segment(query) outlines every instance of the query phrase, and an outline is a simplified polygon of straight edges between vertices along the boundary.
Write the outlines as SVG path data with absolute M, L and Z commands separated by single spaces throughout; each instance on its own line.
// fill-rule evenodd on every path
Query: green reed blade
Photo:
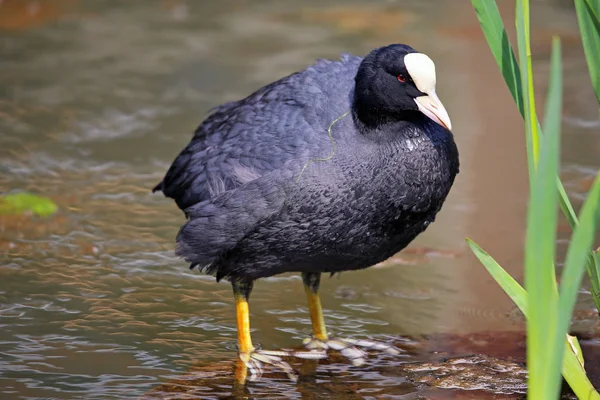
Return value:
M 529 300 L 527 332 L 527 360 L 529 373 L 528 399 L 553 399 L 558 397 L 560 385 L 560 362 L 562 350 L 552 352 L 557 326 L 557 311 L 558 299 L 554 266 L 557 218 L 556 207 L 558 200 L 558 194 L 555 182 L 559 164 L 560 113 L 561 99 L 555 98 L 562 95 L 556 85 L 560 85 L 560 73 L 555 70 L 560 67 L 559 55 L 553 54 L 551 88 L 549 92 L 548 105 L 554 110 L 558 105 L 559 111 L 549 117 L 548 129 L 540 146 L 537 167 L 530 182 L 530 198 L 528 206 L 525 260 L 525 286 Z M 527 130 L 534 142 L 537 134 L 529 38 L 529 5 L 527 0 L 517 0 L 517 29 L 521 70 L 524 83 L 522 87 L 526 112 L 525 117 Z M 559 117 L 559 124 L 555 125 L 555 117 Z
M 532 163 L 534 169 L 537 165 L 539 156 L 539 143 L 538 126 L 535 102 L 531 57 L 530 42 L 530 33 L 529 0 L 517 0 L 516 15 L 516 24 L 519 62 L 522 85 L 521 89 L 523 98 L 524 112 L 524 116 L 526 127 L 526 140 L 529 166 L 530 170 L 530 177 L 531 179 Z
M 591 81 L 593 86 L 598 103 L 600 104 L 600 13 L 600 2 L 597 0 L 575 0 L 576 11 L 583 45 Z
M 470 239 L 466 239 L 468 245 L 474 254 L 491 275 L 521 311 L 524 315 L 528 316 L 527 309 L 527 293 L 519 283 L 509 274 L 484 250 L 478 245 Z
M 560 370 L 563 353 L 560 340 L 564 340 L 565 332 L 558 332 L 558 298 L 554 265 L 554 259 L 556 248 L 556 237 L 558 193 L 555 182 L 559 167 L 559 153 L 562 101 L 562 84 L 560 50 L 560 43 L 556 38 L 553 42 L 549 88 L 546 103 L 544 127 L 545 135 L 540 147 L 538 167 L 531 182 L 531 197 L 528 205 L 525 265 L 525 285 L 529 298 L 529 322 L 527 326 L 527 355 L 529 374 L 528 399 L 557 399 L 560 389 Z M 517 12 L 519 22 L 518 35 L 526 37 L 519 39 L 519 46 L 524 45 L 525 49 L 519 49 L 521 57 L 527 57 L 526 80 L 530 86 L 526 89 L 533 105 L 533 90 L 529 44 L 529 28 L 526 24 L 529 19 L 527 1 L 518 1 Z M 537 125 L 533 119 L 535 110 L 530 107 L 531 115 L 526 120 L 532 126 Z
M 524 114 L 523 102 L 521 90 L 521 79 L 518 64 L 507 35 L 499 10 L 495 1 L 485 0 L 472 0 L 472 4 L 475 10 L 483 32 L 494 57 L 501 71 L 507 85 L 517 105 L 521 114 Z
M 560 283 L 559 316 L 557 337 L 555 337 L 555 342 L 560 342 L 561 338 L 567 331 L 569 327 L 574 307 L 581 284 L 586 263 L 588 260 L 588 254 L 587 250 L 592 246 L 597 227 L 600 220 L 600 174 L 598 174 L 592 187 L 588 194 L 580 213 L 580 223 L 573 233 L 566 257 Z

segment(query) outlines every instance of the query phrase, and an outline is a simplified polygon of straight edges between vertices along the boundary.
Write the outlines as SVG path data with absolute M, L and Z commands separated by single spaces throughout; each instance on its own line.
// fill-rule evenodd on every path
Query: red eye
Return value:
M 397 76 L 398 81 L 402 82 L 406 82 L 407 80 L 406 76 L 402 74 L 401 74 Z

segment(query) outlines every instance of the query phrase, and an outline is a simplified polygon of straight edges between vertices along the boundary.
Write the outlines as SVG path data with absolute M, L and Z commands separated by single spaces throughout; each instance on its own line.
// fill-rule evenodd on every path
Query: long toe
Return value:
M 326 351 L 294 351 L 272 350 L 257 350 L 247 355 L 240 355 L 240 357 L 250 372 L 250 380 L 259 380 L 263 373 L 265 365 L 271 365 L 278 369 L 284 371 L 291 381 L 297 381 L 297 374 L 288 362 L 286 362 L 282 357 L 293 357 L 303 359 L 308 359 L 312 360 L 317 359 L 323 359 L 327 357 Z
M 311 338 L 305 340 L 304 344 L 307 349 L 318 349 L 324 351 L 329 349 L 337 351 L 343 356 L 353 363 L 353 365 L 358 366 L 364 364 L 367 356 L 367 352 L 365 352 L 370 350 L 384 352 L 391 355 L 396 355 L 401 354 L 399 350 L 393 346 L 389 345 L 385 343 L 367 340 L 362 340 L 346 338 L 332 338 L 325 340 Z
M 357 339 L 344 338 L 340 339 L 337 339 L 349 345 L 353 346 L 358 347 L 366 351 L 372 350 L 384 352 L 391 355 L 397 355 L 401 352 L 395 347 L 391 345 L 381 342 L 367 340 Z

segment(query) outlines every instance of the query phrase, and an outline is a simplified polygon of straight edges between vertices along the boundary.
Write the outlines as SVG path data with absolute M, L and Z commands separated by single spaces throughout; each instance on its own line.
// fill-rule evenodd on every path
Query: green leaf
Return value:
M 584 3 L 586 7 L 589 16 L 595 28 L 596 32 L 600 34 L 600 20 L 598 15 L 600 12 L 600 7 L 598 7 L 598 2 L 597 4 L 598 10 L 594 9 L 594 7 L 590 1 L 591 0 L 584 0 Z
M 580 214 L 580 223 L 573 233 L 567 253 L 563 270 L 561 277 L 560 289 L 559 312 L 559 322 L 556 341 L 560 341 L 560 336 L 564 335 L 568 330 L 571 318 L 583 276 L 586 263 L 588 260 L 588 250 L 593 244 L 596 229 L 600 220 L 600 173 L 596 178 L 594 183 L 585 201 Z
M 466 239 L 468 245 L 479 260 L 505 292 L 523 313 L 525 315 L 527 315 L 527 293 L 519 283 L 509 274 L 486 252 L 478 245 L 470 239 Z
M 0 215 L 9 215 L 29 213 L 42 217 L 50 216 L 56 212 L 58 208 L 56 204 L 51 199 L 24 192 L 5 194 L 4 196 L 0 197 Z
M 544 127 L 545 134 L 541 147 L 538 167 L 531 182 L 531 195 L 528 208 L 525 263 L 525 284 L 529 299 L 529 322 L 527 326 L 527 343 L 528 365 L 530 370 L 528 397 L 532 399 L 557 399 L 560 389 L 560 370 L 563 355 L 563 351 L 550 351 L 546 349 L 561 349 L 561 341 L 564 341 L 566 331 L 559 331 L 558 299 L 554 263 L 556 236 L 558 192 L 555 180 L 558 173 L 562 101 L 562 85 L 560 49 L 560 42 L 556 37 L 553 41 L 549 86 L 546 104 Z
M 556 183 L 559 191 L 559 198 L 561 210 L 562 210 L 564 215 L 572 229 L 578 225 L 578 219 L 574 210 L 568 198 L 568 196 L 561 181 L 557 175 L 556 179 Z
M 566 334 L 567 340 L 571 348 L 571 351 L 574 353 L 582 368 L 585 368 L 585 362 L 582 351 L 581 347 L 576 337 L 568 334 Z
M 600 261 L 591 250 L 588 250 L 586 268 L 588 274 L 590 278 L 592 298 L 597 309 L 600 311 Z M 559 193 L 560 206 L 572 230 L 576 229 L 579 223 L 578 219 L 569 200 L 563 185 L 558 176 L 556 180 Z
M 502 73 L 510 92 L 514 99 L 521 114 L 524 114 L 523 102 L 521 90 L 521 78 L 517 61 L 508 38 L 499 10 L 495 1 L 485 0 L 472 0 L 472 4 L 476 12 L 481 27 L 494 57 Z
M 524 115 L 526 131 L 526 140 L 530 180 L 532 177 L 532 172 L 537 166 L 539 155 L 539 141 L 538 126 L 535 102 L 530 46 L 529 7 L 529 0 L 517 0 L 516 17 L 516 22 L 519 62 L 521 79 L 523 83 L 521 88 L 524 107 Z
M 576 338 L 573 337 L 571 340 L 566 339 L 564 346 L 564 358 L 562 366 L 562 373 L 565 379 L 577 397 L 578 399 L 595 400 L 600 400 L 600 395 L 589 380 L 583 367 L 580 356 L 581 356 L 581 348 Z M 576 354 L 577 349 L 579 349 L 579 353 Z
M 537 167 L 530 182 L 531 193 L 528 205 L 525 262 L 525 286 L 529 300 L 528 308 L 529 320 L 527 327 L 527 360 L 529 372 L 528 399 L 554 399 L 558 397 L 560 382 L 561 351 L 547 351 L 554 348 L 558 318 L 557 311 L 558 300 L 554 267 L 556 237 L 558 192 L 554 180 L 558 173 L 559 153 L 561 90 L 559 46 L 555 40 L 553 51 L 551 78 L 548 102 L 546 133 L 541 145 Z M 522 75 L 527 77 L 523 88 L 525 101 L 527 129 L 533 137 L 537 134 L 532 130 L 536 126 L 535 107 L 529 50 L 528 1 L 518 0 L 517 13 L 519 21 L 519 53 L 522 58 Z
M 589 0 L 575 0 L 576 11 L 584 49 L 591 81 L 593 86 L 598 103 L 600 104 L 600 57 L 599 53 L 600 45 L 600 2 L 597 1 L 593 2 Z
M 562 69 L 560 39 L 554 36 L 552 46 L 549 84 L 546 105 L 544 123 L 544 130 L 549 138 L 555 138 L 560 135 L 562 108 Z

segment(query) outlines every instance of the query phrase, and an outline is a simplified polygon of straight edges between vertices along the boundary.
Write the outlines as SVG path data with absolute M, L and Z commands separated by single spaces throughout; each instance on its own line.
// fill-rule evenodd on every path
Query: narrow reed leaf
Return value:
M 529 297 L 528 310 L 529 318 L 527 326 L 527 360 L 529 372 L 528 383 L 528 399 L 552 399 L 557 398 L 560 386 L 560 367 L 561 351 L 547 351 L 553 348 L 557 325 L 557 311 L 558 299 L 554 263 L 557 218 L 556 207 L 558 199 L 558 193 L 555 182 L 558 171 L 560 125 L 550 124 L 543 141 L 540 146 L 537 126 L 530 47 L 529 0 L 517 0 L 516 20 L 518 43 L 518 51 L 523 82 L 522 88 L 524 97 L 526 130 L 529 141 L 528 150 L 529 160 L 533 159 L 534 171 L 530 178 L 530 197 L 528 205 L 525 262 L 525 287 Z M 551 103 L 556 101 L 551 97 Z M 560 111 L 557 116 L 560 120 Z
M 491 0 L 472 0 L 472 4 L 476 12 L 480 25 L 494 57 L 501 71 L 509 90 L 517 105 L 521 114 L 524 114 L 523 102 L 521 88 L 521 79 L 518 64 L 507 35 L 499 10 L 495 1 Z
M 560 134 L 562 109 L 562 73 L 561 50 L 560 39 L 557 37 L 553 37 L 550 69 L 550 75 L 546 103 L 544 123 L 543 128 L 545 133 L 550 137 L 559 136 Z
M 539 142 L 537 117 L 535 103 L 531 57 L 530 43 L 529 12 L 529 4 L 528 0 L 517 0 L 516 15 L 517 44 L 521 79 L 522 83 L 521 89 L 522 93 L 524 109 L 523 115 L 525 119 L 527 154 L 530 179 L 532 179 L 532 172 L 537 166 L 539 155 Z
M 528 341 L 534 343 L 539 347 L 528 349 L 528 360 L 534 358 L 540 362 L 538 374 L 532 373 L 531 381 L 537 380 L 540 388 L 544 387 L 543 391 L 536 391 L 537 395 L 530 398 L 551 399 L 557 398 L 560 391 L 560 372 L 563 356 L 563 351 L 548 351 L 543 349 L 561 349 L 566 333 L 566 329 L 560 329 L 559 300 L 557 294 L 554 262 L 556 234 L 558 191 L 556 185 L 556 177 L 558 173 L 562 104 L 562 70 L 560 42 L 558 38 L 553 38 L 549 81 L 544 120 L 544 135 L 541 147 L 539 167 L 536 172 L 536 178 L 532 183 L 532 195 L 529 206 L 535 208 L 528 215 L 538 218 L 529 220 L 528 229 L 525 273 L 527 290 L 530 297 L 530 325 L 527 332 L 532 334 Z M 534 351 L 545 353 L 544 361 L 533 353 Z M 529 248 L 530 239 L 537 244 L 535 248 Z M 586 254 L 584 249 L 584 260 Z
M 593 86 L 598 103 L 600 104 L 600 57 L 597 55 L 600 48 L 600 2 L 596 0 L 575 0 L 576 11 L 583 45 L 591 81 Z
M 581 284 L 586 263 L 588 260 L 588 250 L 593 244 L 596 229 L 600 220 L 600 174 L 599 174 L 590 190 L 580 213 L 580 222 L 572 235 L 571 242 L 568 248 L 560 284 L 559 317 L 559 322 L 556 341 L 560 341 L 560 335 L 567 333 L 574 307 Z
M 588 249 L 587 254 L 586 270 L 590 279 L 591 287 L 590 289 L 595 306 L 600 312 L 600 260 L 598 260 L 598 256 L 593 253 L 592 250 Z M 556 181 L 559 192 L 559 203 L 564 215 L 572 230 L 576 229 L 579 223 L 578 219 L 569 200 L 563 185 L 559 178 L 557 176 Z
M 581 367 L 585 369 L 585 362 L 580 344 L 579 343 L 576 336 L 571 336 L 573 335 L 566 334 L 568 344 L 570 345 L 572 351 L 575 355 Z
M 596 31 L 596 32 L 600 34 L 600 4 L 599 6 L 597 2 L 596 4 L 596 8 L 597 6 L 598 10 L 595 9 L 593 4 L 592 4 L 591 0 L 584 0 L 584 3 L 586 7 L 589 16 L 594 27 Z
M 577 397 L 578 399 L 593 400 L 600 400 L 600 395 L 594 387 L 587 376 L 579 357 L 581 348 L 575 336 L 570 338 L 565 339 L 564 350 L 564 358 L 562 366 L 562 373 L 565 379 Z M 576 354 L 577 349 L 579 349 L 579 355 Z
M 482 264 L 510 298 L 516 304 L 523 314 L 527 315 L 526 307 L 527 303 L 527 294 L 521 285 L 509 274 L 486 252 L 478 245 L 470 239 L 466 239 L 468 245 Z

